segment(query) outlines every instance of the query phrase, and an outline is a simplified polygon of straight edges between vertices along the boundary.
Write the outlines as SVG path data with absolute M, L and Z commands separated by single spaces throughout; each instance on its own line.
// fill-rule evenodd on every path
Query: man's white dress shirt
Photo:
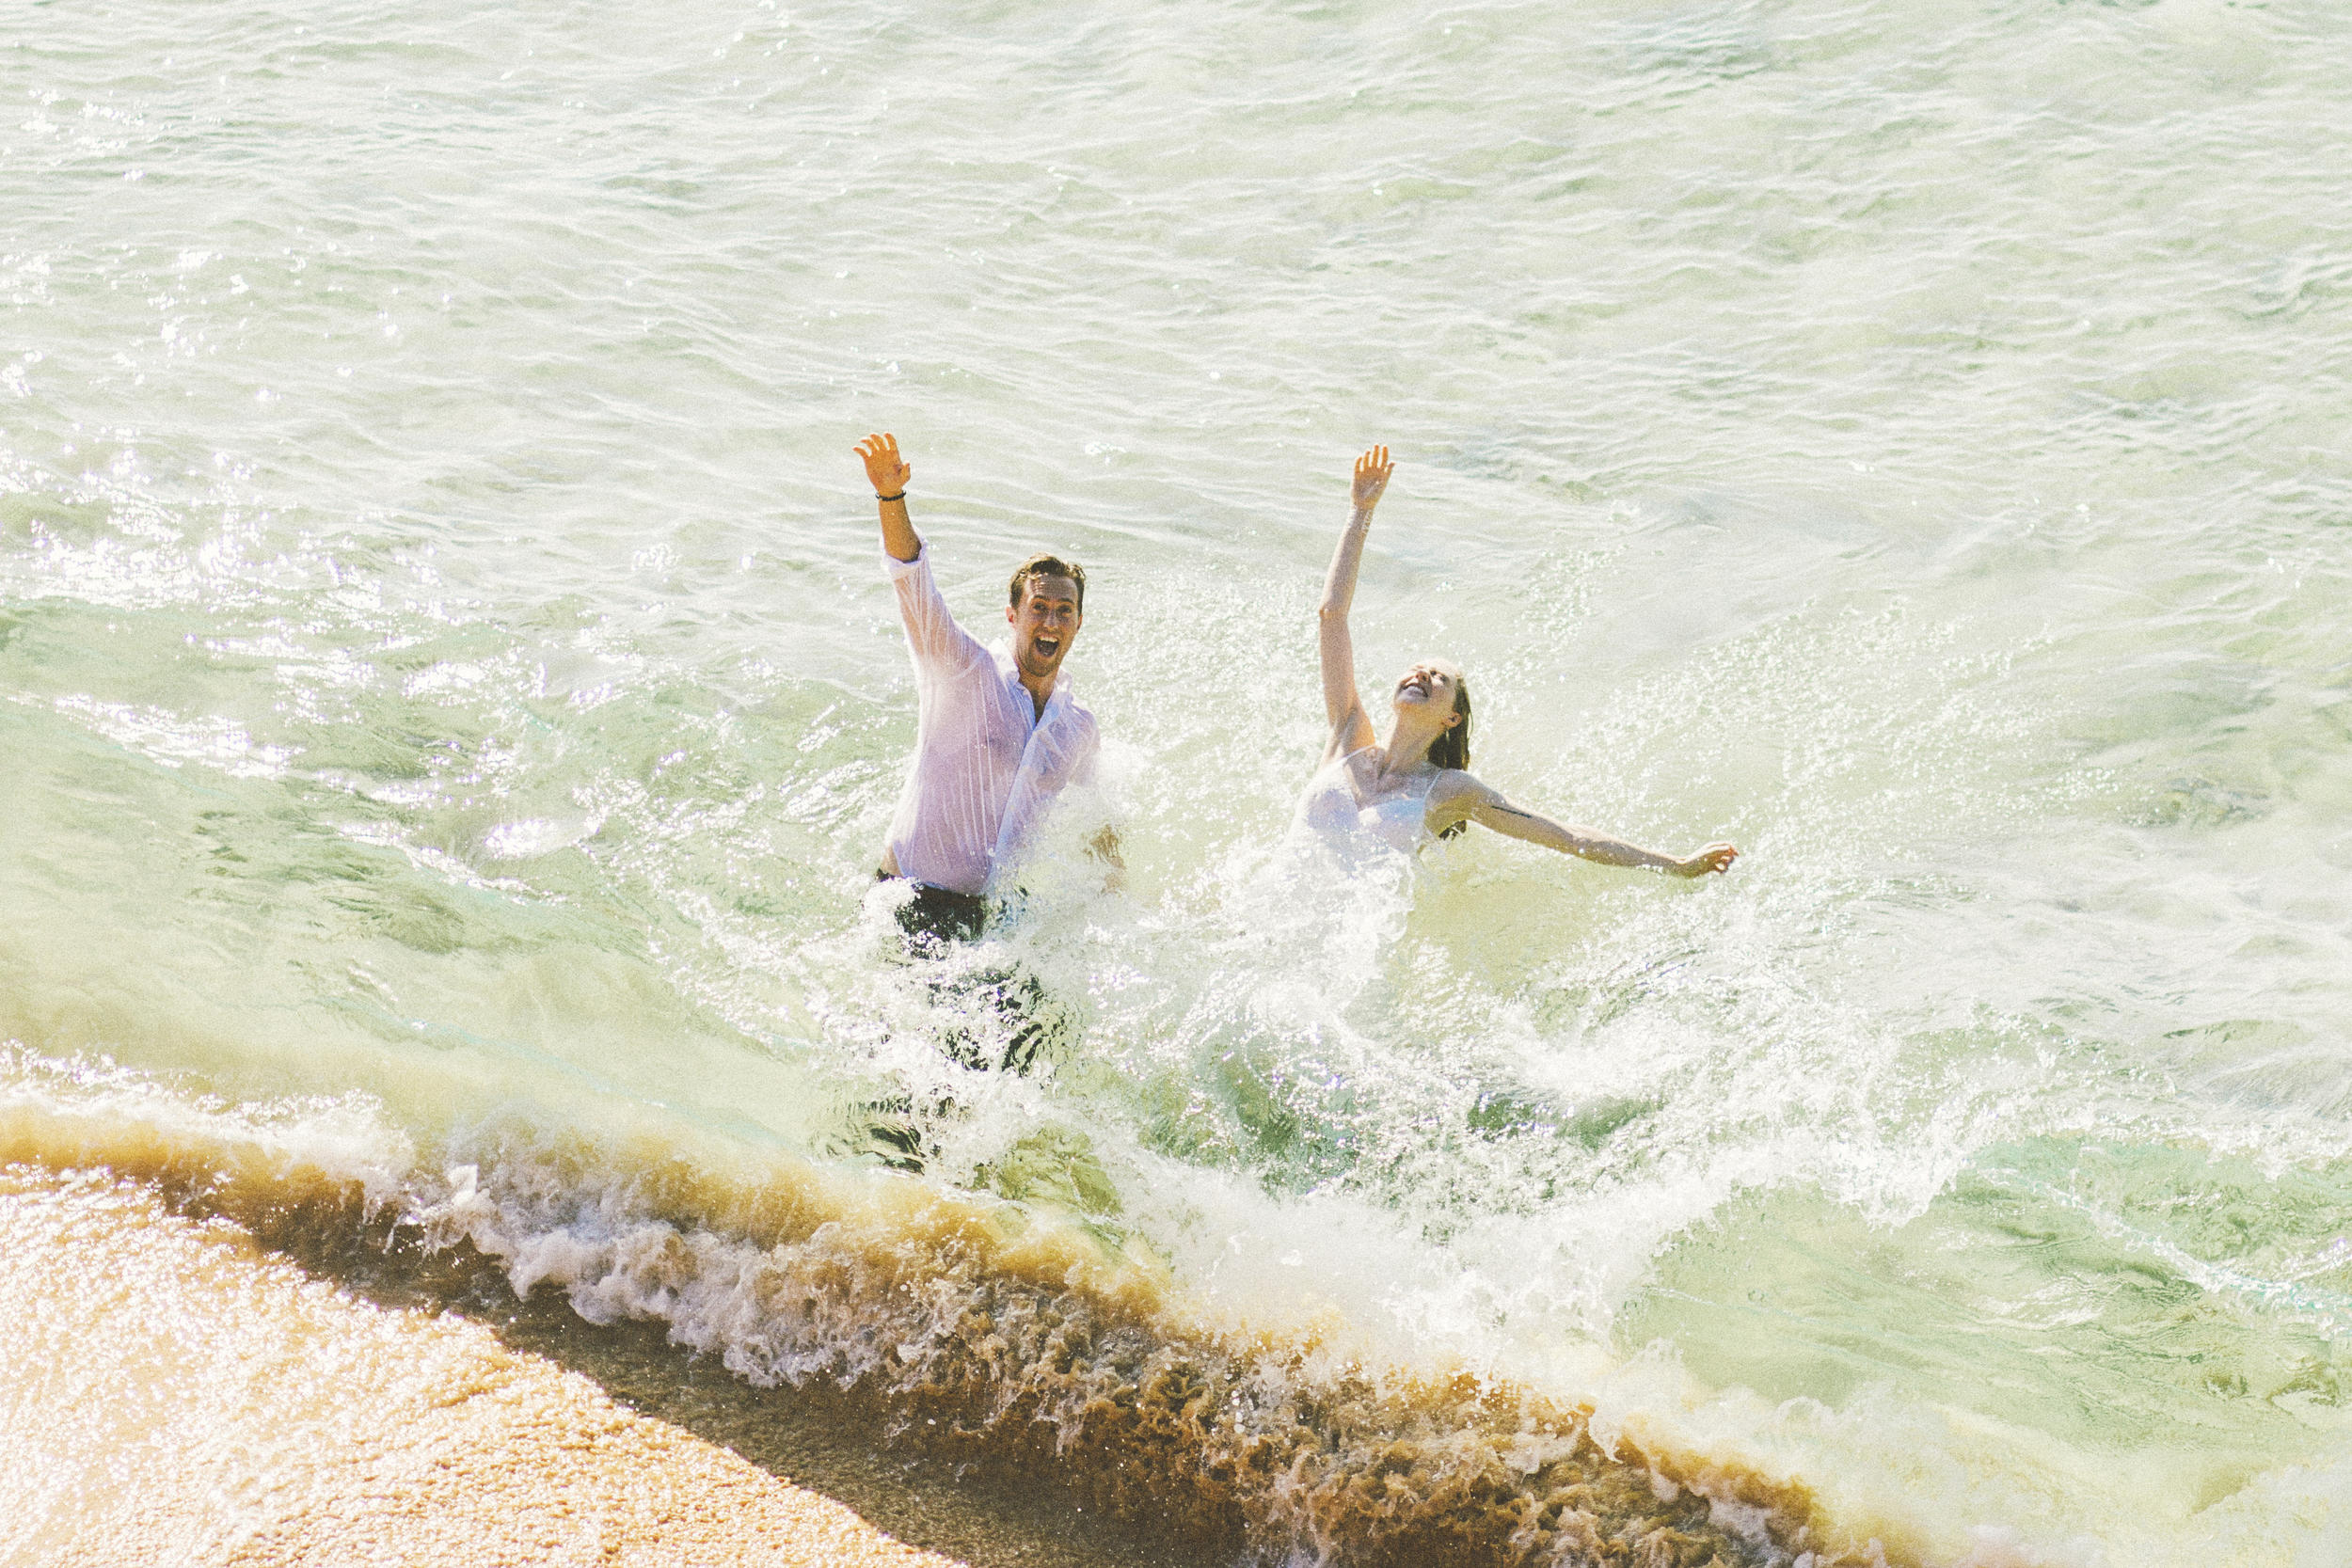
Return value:
M 905 624 L 917 677 L 918 722 L 915 753 L 886 840 L 901 876 L 965 895 L 982 893 L 995 868 L 1012 862 L 1026 835 L 1063 786 L 1089 779 L 1099 742 L 1095 719 L 1074 697 L 1067 673 L 1058 673 L 1041 715 L 1021 683 L 1009 639 L 986 647 L 957 624 L 934 583 L 927 543 L 912 562 L 884 557 Z

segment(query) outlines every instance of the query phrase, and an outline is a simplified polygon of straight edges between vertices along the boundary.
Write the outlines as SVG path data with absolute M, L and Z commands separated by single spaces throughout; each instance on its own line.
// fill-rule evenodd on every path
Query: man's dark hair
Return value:
M 1025 584 L 1030 578 L 1062 577 L 1071 579 L 1075 585 L 1078 612 L 1083 615 L 1087 574 L 1082 566 L 1049 553 L 1041 553 L 1031 557 L 1020 564 L 1012 575 L 1009 585 L 1009 605 L 1016 610 L 1024 600 Z

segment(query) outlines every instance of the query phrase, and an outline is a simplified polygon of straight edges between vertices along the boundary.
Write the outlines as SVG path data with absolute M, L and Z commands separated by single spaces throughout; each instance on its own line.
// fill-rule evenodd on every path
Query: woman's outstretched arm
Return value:
M 1375 446 L 1357 460 L 1353 474 L 1351 516 L 1333 555 L 1319 612 L 1321 675 L 1331 735 L 1325 757 L 1345 755 L 1374 742 L 1375 735 L 1358 689 L 1348 619 L 1369 523 L 1393 467 L 1385 446 Z
M 1431 814 L 1432 828 L 1448 825 L 1438 817 L 1472 820 L 1509 836 L 1606 864 L 1654 869 L 1688 879 L 1727 870 L 1740 851 L 1725 841 L 1708 845 L 1691 856 L 1679 858 L 1652 851 L 1588 828 L 1563 824 L 1511 803 L 1500 793 L 1462 774 L 1454 775 L 1467 783 Z

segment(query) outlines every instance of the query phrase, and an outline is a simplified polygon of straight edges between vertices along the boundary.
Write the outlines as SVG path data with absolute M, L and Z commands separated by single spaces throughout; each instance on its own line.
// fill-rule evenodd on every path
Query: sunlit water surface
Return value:
M 1014 1201 L 1227 1326 L 1338 1323 L 1403 1367 L 1474 1367 L 1804 1483 L 1831 1521 L 1936 1562 L 2340 1564 L 2352 1548 L 2352 223 L 2342 201 L 2352 19 L 2320 3 L 1486 5 L 370 7 L 366 5 L 12 7 L 0 56 L 0 1091 L 36 1156 L 70 1163 L 93 1117 L 301 1157 L 574 1286 L 584 1311 L 667 1313 L 707 1349 L 738 1333 L 594 1248 L 640 1219 L 731 1234 L 702 1176 L 770 1167 Z M 1070 666 L 1110 738 L 1104 787 L 1060 815 L 986 964 L 1025 963 L 1064 1014 L 1057 1061 L 1030 1078 L 966 1072 L 946 1054 L 959 995 L 898 961 L 871 871 L 914 732 L 914 696 L 852 440 L 897 432 L 950 601 L 985 624 L 1021 554 L 1058 546 L 1089 567 L 1089 622 Z M 1434 653 L 1468 668 L 1480 775 L 1531 805 L 1677 850 L 1723 835 L 1746 850 L 1726 880 L 1671 886 L 1473 833 L 1400 882 L 1327 886 L 1279 847 L 1321 739 L 1311 614 L 1354 451 L 1378 439 L 1399 455 L 1357 603 L 1366 680 Z M 911 1104 L 923 1174 L 892 1173 L 874 1129 Z M 1078 849 L 1104 818 L 1125 845 L 1123 889 Z

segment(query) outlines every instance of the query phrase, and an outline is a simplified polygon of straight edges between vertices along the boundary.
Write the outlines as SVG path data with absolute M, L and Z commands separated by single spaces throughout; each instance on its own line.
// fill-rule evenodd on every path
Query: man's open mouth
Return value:
M 1060 639 L 1055 638 L 1041 638 L 1033 639 L 1033 647 L 1041 657 L 1051 658 L 1057 654 L 1061 646 Z

